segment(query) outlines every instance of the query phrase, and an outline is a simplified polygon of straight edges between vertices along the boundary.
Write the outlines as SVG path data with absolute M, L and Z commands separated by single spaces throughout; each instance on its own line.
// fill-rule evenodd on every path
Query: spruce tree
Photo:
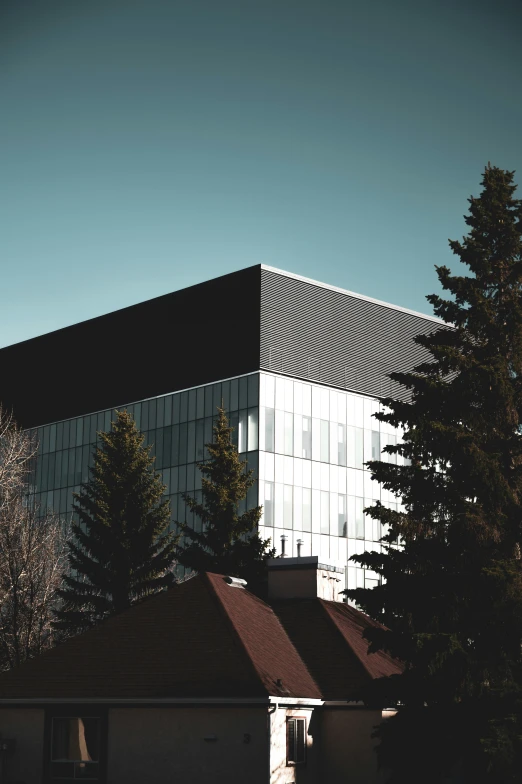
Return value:
M 199 572 L 209 571 L 247 579 L 250 588 L 259 589 L 265 576 L 266 559 L 274 556 L 275 550 L 269 548 L 270 540 L 261 540 L 257 530 L 263 507 L 257 506 L 239 513 L 240 502 L 246 499 L 248 490 L 254 483 L 253 470 L 246 470 L 247 461 L 240 461 L 236 446 L 231 441 L 232 429 L 223 408 L 218 408 L 218 416 L 213 428 L 213 442 L 206 445 L 210 456 L 208 460 L 197 465 L 202 474 L 202 503 L 184 493 L 184 500 L 197 518 L 201 521 L 201 532 L 186 524 L 180 524 L 180 529 L 185 541 L 178 544 L 176 554 L 178 562 L 188 569 Z
M 135 603 L 171 585 L 173 581 L 174 552 L 177 540 L 169 530 L 170 508 L 168 499 L 162 498 L 165 488 L 153 467 L 154 458 L 150 456 L 150 447 L 143 446 L 144 436 L 137 429 L 133 418 L 125 411 L 119 411 L 110 432 L 99 434 L 101 443 L 95 452 L 89 480 L 82 485 L 73 505 L 78 521 L 73 524 L 73 537 L 68 546 L 69 571 L 63 576 L 63 586 L 60 592 L 63 604 L 57 615 L 56 627 L 72 634 L 95 625 L 107 617 L 118 613 Z
M 429 359 L 409 373 L 393 373 L 390 377 L 412 392 L 408 403 L 388 398 L 378 419 L 404 429 L 403 443 L 385 450 L 403 457 L 397 463 L 374 461 L 369 464 L 373 477 L 403 500 L 403 511 L 388 510 L 378 503 L 366 512 L 386 525 L 381 552 L 352 558 L 383 576 L 384 582 L 372 590 L 358 589 L 347 592 L 363 610 L 391 630 L 370 629 L 371 650 L 385 649 L 405 663 L 404 674 L 377 682 L 364 694 L 366 700 L 385 707 L 397 706 L 398 713 L 378 730 L 380 763 L 392 772 L 388 782 L 442 782 L 451 771 L 457 781 L 520 782 L 522 767 L 522 436 L 522 202 L 514 198 L 513 173 L 488 165 L 484 173 L 480 198 L 470 198 L 469 214 L 465 219 L 470 231 L 462 242 L 450 241 L 450 247 L 470 273 L 454 276 L 446 266 L 436 267 L 440 283 L 451 297 L 428 296 L 436 315 L 452 326 L 415 339 L 429 354 Z

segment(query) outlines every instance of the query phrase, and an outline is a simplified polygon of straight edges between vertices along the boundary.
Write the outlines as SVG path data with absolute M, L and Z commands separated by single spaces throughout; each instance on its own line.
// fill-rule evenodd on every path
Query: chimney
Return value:
M 339 593 L 345 589 L 345 570 L 343 566 L 321 562 L 318 556 L 294 557 L 268 559 L 268 599 L 277 599 L 320 598 L 332 601 L 343 601 L 343 594 Z

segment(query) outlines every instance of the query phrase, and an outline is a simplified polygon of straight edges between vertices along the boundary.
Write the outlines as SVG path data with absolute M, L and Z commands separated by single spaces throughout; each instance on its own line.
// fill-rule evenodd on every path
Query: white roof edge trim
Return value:
M 309 698 L 311 699 L 303 698 L 281 697 L 270 696 L 269 699 L 270 704 L 285 706 L 287 705 L 308 706 L 321 706 L 324 704 L 324 700 L 315 698 Z
M 412 315 L 443 325 L 450 326 L 446 322 L 439 318 L 410 309 L 363 295 L 332 285 L 283 270 L 263 264 L 261 264 L 261 269 L 275 273 L 329 290 L 346 295 L 391 309 Z

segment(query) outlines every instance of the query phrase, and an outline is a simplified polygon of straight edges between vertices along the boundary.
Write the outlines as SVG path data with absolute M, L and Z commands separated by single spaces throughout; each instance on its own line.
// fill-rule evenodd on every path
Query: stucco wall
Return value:
M 109 714 L 108 784 L 164 784 L 171 781 L 189 781 L 193 784 L 266 784 L 268 771 L 267 707 L 245 708 L 237 707 L 217 708 L 207 707 L 198 708 L 110 709 Z M 204 737 L 216 735 L 217 741 L 205 741 Z
M 267 708 L 215 707 L 187 708 L 181 707 L 140 709 L 121 708 L 109 710 L 107 784 L 163 784 L 168 781 L 182 780 L 197 784 L 266 784 L 270 764 L 270 784 L 315 784 L 319 781 L 348 781 L 352 784 L 383 784 L 386 775 L 378 772 L 372 731 L 381 720 L 381 712 L 363 709 L 317 708 L 289 708 L 272 706 L 267 716 Z M 26 784 L 41 784 L 44 729 L 44 710 L 21 708 L 17 709 L 0 709 L 0 737 L 16 739 L 15 755 L 9 760 L 8 779 Z M 286 718 L 291 716 L 307 718 L 307 758 L 304 766 L 286 767 Z M 270 723 L 271 751 L 268 755 L 268 719 Z M 216 741 L 204 740 L 215 735 Z
M 378 741 L 371 738 L 374 729 L 387 715 L 380 711 L 361 708 L 331 708 L 323 707 L 321 714 L 321 753 L 323 764 L 323 778 L 335 781 L 349 780 L 350 784 L 382 784 L 386 777 L 384 773 L 378 771 L 375 747 Z
M 314 784 L 321 780 L 319 776 L 320 770 L 319 764 L 318 719 L 314 709 L 308 708 L 294 708 L 288 709 L 281 705 L 277 707 L 272 707 L 270 716 L 271 744 L 270 769 L 270 784 Z M 291 716 L 306 718 L 307 733 L 306 738 L 306 761 L 305 765 L 287 766 L 286 761 L 287 750 L 286 745 L 286 718 Z
M 13 709 L 0 709 L 0 737 L 5 738 L 13 738 L 16 742 L 14 755 L 8 758 L 6 775 L 7 781 L 19 781 L 25 784 L 41 784 L 43 751 L 44 721 L 45 715 L 43 709 L 31 709 L 27 708 Z

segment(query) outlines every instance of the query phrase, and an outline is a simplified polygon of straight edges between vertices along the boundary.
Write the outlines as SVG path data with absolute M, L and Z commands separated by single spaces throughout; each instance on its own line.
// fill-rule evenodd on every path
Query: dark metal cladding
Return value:
M 404 396 L 404 389 L 394 389 L 385 375 L 393 370 L 407 370 L 428 357 L 413 341 L 413 337 L 442 327 L 434 320 L 258 265 L 44 335 L 0 350 L 0 402 L 12 411 L 22 427 L 33 427 L 264 369 L 380 397 L 390 395 Z
M 0 349 L 0 402 L 16 416 L 22 427 L 32 427 L 243 374 L 259 369 L 260 269 L 258 265 L 32 339 Z
M 411 370 L 416 364 L 429 359 L 426 351 L 412 341 L 416 335 L 430 333 L 443 326 L 440 322 L 318 284 L 262 268 L 261 275 L 261 368 L 355 391 L 377 397 L 392 396 L 405 399 L 406 391 L 386 378 L 389 372 Z

